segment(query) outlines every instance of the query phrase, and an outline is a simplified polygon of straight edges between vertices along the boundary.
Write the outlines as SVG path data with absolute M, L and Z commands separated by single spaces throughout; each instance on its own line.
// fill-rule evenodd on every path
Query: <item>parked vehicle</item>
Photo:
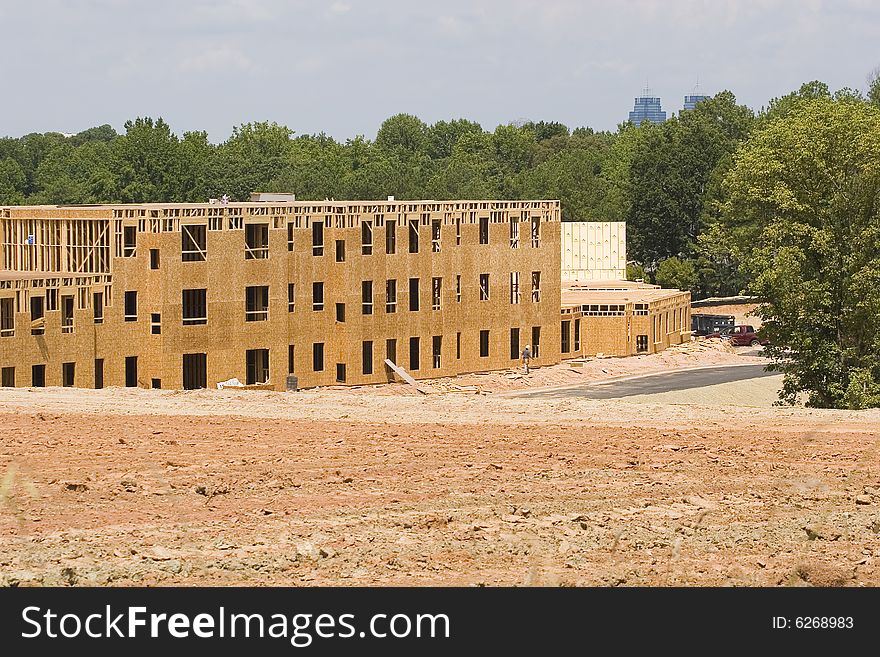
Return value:
M 768 344 L 768 339 L 760 337 L 752 325 L 737 325 L 729 335 L 728 338 L 731 344 L 735 346 L 745 346 L 749 345 L 754 347 Z
M 692 325 L 691 331 L 697 336 L 719 337 L 712 334 L 722 334 L 725 330 L 729 331 L 733 329 L 735 324 L 735 317 L 731 315 L 705 314 L 696 313 L 691 315 Z

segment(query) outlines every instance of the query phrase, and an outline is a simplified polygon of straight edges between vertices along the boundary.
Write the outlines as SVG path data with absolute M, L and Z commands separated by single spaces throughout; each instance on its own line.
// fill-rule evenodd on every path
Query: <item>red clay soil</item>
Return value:
M 368 398 L 342 391 L 295 395 L 256 393 L 254 407 L 215 390 L 185 396 L 149 391 L 46 391 L 0 396 L 0 520 L 0 585 L 44 585 L 877 585 L 880 581 L 880 468 L 876 417 L 780 409 L 692 411 L 612 402 L 547 402 L 470 396 L 457 417 L 460 396 Z M 356 397 L 359 411 L 347 410 Z

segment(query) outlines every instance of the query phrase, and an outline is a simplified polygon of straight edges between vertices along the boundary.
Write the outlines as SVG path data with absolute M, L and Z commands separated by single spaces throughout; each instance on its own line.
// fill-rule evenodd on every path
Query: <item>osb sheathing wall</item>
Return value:
M 46 385 L 62 385 L 62 363 L 75 361 L 75 386 L 94 387 L 94 360 L 104 359 L 104 386 L 125 385 L 125 356 L 138 356 L 138 384 L 148 388 L 156 378 L 163 388 L 183 388 L 182 354 L 207 353 L 207 385 L 235 377 L 245 382 L 247 349 L 270 349 L 270 383 L 283 390 L 288 373 L 296 374 L 300 387 L 336 384 L 336 363 L 346 364 L 346 384 L 380 383 L 394 377 L 384 365 L 387 339 L 396 339 L 397 363 L 419 378 L 510 367 L 510 328 L 520 328 L 520 349 L 530 341 L 532 327 L 541 326 L 540 365 L 559 362 L 560 255 L 559 204 L 555 201 L 493 202 L 388 202 L 108 206 L 97 208 L 36 207 L 0 209 L 5 236 L 14 221 L 25 218 L 64 223 L 84 217 L 108 219 L 112 235 L 112 296 L 105 300 L 103 325 L 94 324 L 91 292 L 104 290 L 103 282 L 88 285 L 86 307 L 75 309 L 73 333 L 61 334 L 60 311 L 47 311 L 44 336 L 31 336 L 28 294 L 45 295 L 45 290 L 25 275 L 0 287 L 0 298 L 21 294 L 13 336 L 0 339 L 0 366 L 15 367 L 16 386 L 31 386 L 31 365 L 46 363 Z M 208 225 L 205 262 L 181 261 L 181 225 Z M 182 326 L 182 289 L 207 289 L 207 325 Z M 269 258 L 245 260 L 245 223 L 269 224 Z M 266 321 L 245 322 L 245 287 L 269 286 L 269 313 Z M 137 227 L 136 249 L 132 257 L 121 257 L 122 227 Z M 396 255 L 385 254 L 385 227 L 376 220 L 396 219 Z M 361 221 L 373 221 L 373 255 L 361 255 Z M 324 222 L 324 255 L 313 256 L 311 223 Z M 137 291 L 137 322 L 124 321 L 124 291 Z M 397 279 L 397 312 L 385 313 L 387 279 Z M 362 284 L 373 280 L 373 315 L 362 315 Z M 373 341 L 372 375 L 362 375 L 362 342 Z M 312 310 L 312 282 L 324 281 L 324 311 Z M 409 311 L 409 278 L 420 278 L 419 311 Z M 420 337 L 420 368 L 409 368 L 409 338 Z M 419 253 L 409 254 L 409 220 L 419 220 Z M 313 343 L 324 343 L 324 371 L 313 372 Z M 511 304 L 510 272 L 520 272 L 520 303 Z M 432 280 L 442 278 L 441 310 L 432 310 Z M 432 336 L 442 336 L 441 367 L 433 367 Z M 489 245 L 479 244 L 479 217 L 489 217 Z M 540 302 L 532 302 L 531 273 L 541 271 Z M 490 275 L 490 300 L 480 301 L 479 275 Z M 441 221 L 440 252 L 432 252 L 432 221 Z M 490 330 L 489 357 L 480 357 L 480 330 Z M 539 246 L 531 246 L 531 218 L 540 218 Z M 511 248 L 510 219 L 519 223 L 518 248 Z M 335 262 L 335 241 L 345 240 L 345 262 Z M 160 314 L 161 334 L 151 334 L 152 313 Z M 295 285 L 294 311 L 288 311 L 288 282 Z M 150 248 L 159 250 L 159 269 L 150 268 Z M 336 322 L 336 303 L 345 303 L 345 322 Z M 289 345 L 294 347 L 294 372 L 288 372 Z M 288 250 L 288 223 L 293 223 L 293 251 Z M 456 275 L 461 275 L 461 302 L 456 301 Z M 230 230 L 230 215 L 241 215 L 242 222 Z M 59 294 L 79 294 L 74 286 L 60 289 Z M 460 244 L 456 244 L 456 217 L 460 227 Z M 461 336 L 460 357 L 456 358 L 458 332 Z
M 677 292 L 665 298 L 655 300 L 641 299 L 619 303 L 625 306 L 624 316 L 594 316 L 584 314 L 580 307 L 563 308 L 560 322 L 569 321 L 570 341 L 571 352 L 560 354 L 564 359 L 602 354 L 610 356 L 628 356 L 640 353 L 647 354 L 659 352 L 674 344 L 678 344 L 690 340 L 690 292 Z M 639 352 L 637 348 L 637 338 L 640 334 L 647 336 L 647 350 Z M 640 303 L 648 305 L 647 315 L 635 314 L 634 305 Z M 580 321 L 580 346 L 576 349 L 575 342 L 575 324 Z M 627 294 L 631 297 L 634 292 L 630 290 Z

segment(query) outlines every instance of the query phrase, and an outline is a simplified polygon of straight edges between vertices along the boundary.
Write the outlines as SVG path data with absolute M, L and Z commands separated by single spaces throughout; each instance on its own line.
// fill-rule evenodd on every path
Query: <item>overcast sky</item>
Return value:
M 478 121 L 487 129 L 515 120 L 545 120 L 612 130 L 624 119 L 647 80 L 667 112 L 678 111 L 698 80 L 707 95 L 727 88 L 754 109 L 814 78 L 826 81 L 833 90 L 847 86 L 865 90 L 867 74 L 880 64 L 880 0 L 662 0 L 575 1 L 571 0 L 327 0 L 0 0 L 0 136 L 52 131 L 72 133 L 107 122 L 119 130 L 127 118 L 162 115 L 177 133 L 204 128 L 212 141 L 225 141 L 234 125 L 262 119 L 286 124 L 298 134 L 324 131 L 342 140 L 360 134 L 373 138 L 382 120 L 400 111 L 415 114 L 427 122 L 462 117 Z

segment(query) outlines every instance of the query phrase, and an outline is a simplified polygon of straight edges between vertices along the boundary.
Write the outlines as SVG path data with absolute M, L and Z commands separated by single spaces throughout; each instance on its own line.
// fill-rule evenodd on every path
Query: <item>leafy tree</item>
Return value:
M 665 288 L 675 288 L 687 291 L 691 290 L 697 284 L 697 275 L 694 264 L 692 260 L 683 259 L 673 256 L 662 261 L 658 267 L 654 277 L 655 283 Z
M 181 198 L 180 177 L 181 170 L 178 148 L 179 140 L 162 118 L 155 120 L 149 117 L 139 118 L 125 123 L 126 134 L 114 140 L 111 163 L 117 179 L 117 187 L 113 200 L 124 202 L 155 202 Z
M 26 184 L 26 179 L 25 174 L 20 164 L 14 159 L 10 157 L 0 159 L 0 204 L 13 205 L 24 203 L 24 191 Z
M 533 132 L 537 141 L 542 141 L 557 137 L 569 137 L 569 129 L 564 124 L 557 122 L 551 122 L 539 121 L 538 123 L 532 122 L 527 122 L 522 127 Z
M 696 107 L 660 125 L 644 124 L 638 129 L 639 147 L 632 153 L 629 170 L 629 205 L 627 215 L 631 237 L 630 254 L 651 270 L 662 260 L 673 256 L 690 257 L 694 254 L 697 238 L 705 223 L 704 209 L 714 172 L 734 152 L 741 141 L 751 130 L 754 120 L 751 110 L 737 104 L 734 95 L 727 90 L 699 103 Z
M 68 140 L 71 146 L 78 146 L 90 142 L 111 142 L 119 136 L 115 129 L 107 123 L 101 126 L 89 128 L 76 134 Z
M 36 172 L 36 183 L 40 190 L 29 198 L 29 202 L 38 204 L 91 203 L 105 202 L 114 200 L 117 187 L 117 180 L 111 169 L 110 161 L 112 156 L 111 147 L 106 141 L 87 141 L 77 147 L 64 143 L 59 145 L 47 154 L 40 163 Z
M 381 149 L 388 151 L 401 151 L 405 153 L 413 153 L 424 150 L 428 139 L 428 128 L 424 122 L 412 115 L 401 113 L 386 119 L 382 124 L 377 134 L 376 145 Z
M 626 279 L 629 281 L 640 281 L 649 282 L 650 280 L 649 276 L 644 267 L 641 264 L 633 263 L 626 265 Z
M 868 77 L 868 88 L 867 99 L 874 104 L 880 106 L 880 67 L 874 69 Z
M 208 190 L 214 197 L 226 194 L 236 200 L 248 200 L 251 193 L 257 191 L 267 191 L 271 182 L 276 179 L 287 161 L 290 149 L 292 129 L 273 122 L 256 122 L 244 124 L 233 129 L 231 137 L 218 148 L 215 157 L 211 158 L 211 165 Z
M 809 405 L 823 407 L 854 407 L 877 404 L 880 397 L 880 254 L 877 250 L 880 234 L 877 197 L 880 186 L 880 107 L 847 99 L 834 100 L 824 93 L 797 102 L 784 116 L 769 120 L 741 148 L 725 181 L 729 196 L 723 211 L 730 217 L 764 227 L 758 245 L 747 259 L 755 290 L 766 300 L 758 309 L 770 344 L 765 351 L 774 359 L 773 369 L 785 373 L 781 399 L 793 404 L 803 392 Z
M 492 178 L 487 161 L 475 156 L 460 152 L 443 161 L 427 182 L 426 195 L 429 198 L 445 200 L 462 198 L 475 199 L 490 199 L 494 197 L 495 182 Z
M 432 159 L 441 159 L 451 156 L 458 141 L 466 134 L 482 134 L 483 130 L 479 123 L 462 119 L 447 121 L 438 121 L 427 130 L 427 151 Z

